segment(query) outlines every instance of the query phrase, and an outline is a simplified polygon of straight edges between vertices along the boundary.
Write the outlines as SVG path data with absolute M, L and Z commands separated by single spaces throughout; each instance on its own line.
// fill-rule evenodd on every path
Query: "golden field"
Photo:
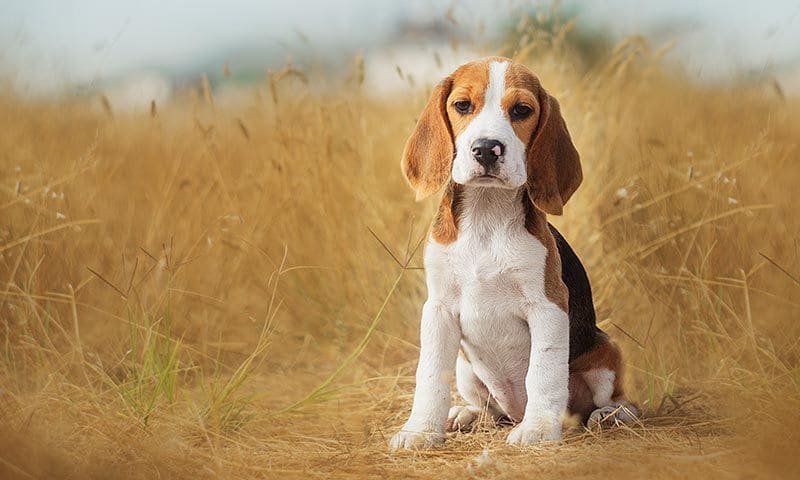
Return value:
M 451 434 L 443 449 L 390 455 L 386 441 L 405 421 L 411 404 L 420 309 L 426 295 L 419 248 L 438 200 L 416 204 L 398 169 L 400 152 L 427 97 L 424 87 L 380 100 L 364 91 L 357 62 L 349 81 L 323 91 L 305 85 L 294 75 L 271 75 L 240 104 L 218 102 L 209 88 L 139 113 L 117 112 L 107 100 L 71 98 L 57 101 L 20 100 L 7 91 L 0 100 L 0 478 L 518 478 L 537 475 L 594 478 L 796 478 L 800 473 L 800 279 L 800 221 L 794 200 L 800 180 L 800 103 L 767 84 L 697 86 L 634 38 L 589 69 L 578 68 L 567 50 L 516 51 L 558 99 L 583 160 L 584 182 L 556 223 L 580 256 L 592 280 L 600 325 L 622 346 L 627 364 L 627 393 L 645 411 L 639 426 L 571 434 L 560 444 L 524 449 L 504 445 L 508 429 L 485 426 L 473 434 Z

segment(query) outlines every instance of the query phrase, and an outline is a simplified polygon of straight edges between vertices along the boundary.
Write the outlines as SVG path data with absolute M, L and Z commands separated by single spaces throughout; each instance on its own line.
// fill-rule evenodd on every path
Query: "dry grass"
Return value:
M 79 100 L 37 104 L 0 96 L 0 352 L 0 478 L 157 478 L 363 477 L 514 478 L 538 473 L 576 478 L 797 476 L 800 467 L 795 451 L 800 442 L 799 218 L 793 201 L 800 178 L 800 104 L 757 89 L 736 86 L 701 88 L 659 65 L 658 55 L 631 40 L 599 66 L 580 73 L 563 51 L 529 62 L 560 101 L 584 162 L 585 182 L 557 223 L 582 257 L 593 282 L 600 323 L 623 346 L 628 364 L 628 392 L 647 412 L 642 424 L 629 429 L 571 435 L 561 444 L 521 450 L 504 445 L 505 428 L 453 435 L 442 450 L 390 456 L 385 441 L 403 422 L 411 405 L 419 312 L 426 291 L 414 246 L 424 233 L 436 201 L 416 205 L 399 172 L 398 155 L 425 98 L 425 92 L 384 102 L 369 99 L 356 84 L 322 95 L 286 76 L 272 76 L 244 107 L 214 103 L 208 85 L 192 99 L 125 114 Z

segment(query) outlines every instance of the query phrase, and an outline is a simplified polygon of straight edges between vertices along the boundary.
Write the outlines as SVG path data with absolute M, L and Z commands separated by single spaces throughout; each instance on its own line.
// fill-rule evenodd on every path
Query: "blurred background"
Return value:
M 303 0 L 288 2 L 233 0 L 221 4 L 210 0 L 161 2 L 154 0 L 111 2 L 99 0 L 3 1 L 0 19 L 0 72 L 19 94 L 42 96 L 105 89 L 115 106 L 129 108 L 167 99 L 206 73 L 215 89 L 235 93 L 238 87 L 261 81 L 265 72 L 291 62 L 303 68 L 313 67 L 333 72 L 347 68 L 354 57 L 362 54 L 366 70 L 365 80 L 373 92 L 388 93 L 407 86 L 408 79 L 430 85 L 465 60 L 479 55 L 473 45 L 500 45 L 516 27 L 521 14 L 552 7 L 550 2 L 448 0 L 391 2 Z M 652 46 L 667 48 L 666 57 L 698 81 L 775 79 L 785 93 L 800 93 L 800 1 L 774 0 L 767 7 L 761 2 L 694 1 L 642 2 L 619 0 L 600 0 L 591 2 L 565 1 L 555 3 L 562 21 L 577 20 L 571 37 L 589 61 L 599 59 L 604 51 L 630 35 L 643 35 Z

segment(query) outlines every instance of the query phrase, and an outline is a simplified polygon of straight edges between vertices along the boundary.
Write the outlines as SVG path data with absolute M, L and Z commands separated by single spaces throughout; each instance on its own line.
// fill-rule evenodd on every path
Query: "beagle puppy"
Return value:
M 516 424 L 506 439 L 511 444 L 525 445 L 562 438 L 562 420 L 567 412 L 580 417 L 583 422 L 612 423 L 635 421 L 636 409 L 623 398 L 621 357 L 618 348 L 596 325 L 590 284 L 581 262 L 561 234 L 546 219 L 546 214 L 558 215 L 583 179 L 580 162 L 556 100 L 542 87 L 538 78 L 525 66 L 505 58 L 492 57 L 465 64 L 436 86 L 406 145 L 400 166 L 419 200 L 447 186 L 432 225 L 424 257 L 428 297 L 422 309 L 420 357 L 416 374 L 416 387 L 410 418 L 390 442 L 391 449 L 417 448 L 443 443 L 446 431 L 470 429 L 483 410 L 496 421 L 507 420 Z M 451 407 L 450 385 L 454 371 L 458 391 L 467 404 Z

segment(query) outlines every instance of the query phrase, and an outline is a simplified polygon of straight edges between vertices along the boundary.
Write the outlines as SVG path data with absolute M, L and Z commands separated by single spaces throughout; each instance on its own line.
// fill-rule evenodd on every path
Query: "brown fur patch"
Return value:
M 527 161 L 528 189 L 531 199 L 538 208 L 550 214 L 559 215 L 563 212 L 563 207 L 581 183 L 582 179 L 582 172 L 579 155 L 573 144 L 565 123 L 561 115 L 558 102 L 540 87 L 538 94 L 541 111 L 538 125 L 532 139 L 528 144 Z
M 592 392 L 588 385 L 581 375 L 577 373 L 572 373 L 569 375 L 568 390 L 569 394 L 568 401 L 568 409 L 571 414 L 580 416 L 581 422 L 585 422 L 596 407 L 594 403 Z
M 459 135 L 482 109 L 485 103 L 485 97 L 489 82 L 489 65 L 491 60 L 485 59 L 468 63 L 458 68 L 450 77 L 453 83 L 453 87 L 446 101 L 446 110 L 453 134 L 453 138 Z M 468 101 L 472 103 L 472 110 L 466 114 L 459 113 L 455 108 L 454 104 L 460 101 Z
M 414 130 L 406 143 L 401 162 L 401 168 L 406 178 L 416 193 L 416 198 L 420 200 L 438 191 L 450 177 L 454 152 L 453 138 L 446 112 L 446 101 L 452 87 L 452 80 L 448 78 L 434 88 L 429 100 L 418 120 Z
M 541 110 L 539 99 L 542 88 L 538 79 L 526 66 L 516 63 L 510 63 L 505 73 L 505 92 L 501 104 L 504 112 L 510 112 L 516 104 L 523 104 L 532 108 L 532 112 L 526 119 L 512 120 L 512 127 L 520 140 L 526 147 L 530 145 L 539 122 Z
M 458 225 L 458 219 L 460 211 L 461 195 L 461 186 L 451 181 L 448 186 L 440 202 L 439 207 L 431 227 L 431 236 L 437 243 L 445 245 L 453 242 L 457 239 Z
M 569 292 L 562 279 L 562 271 L 561 258 L 554 238 L 547 225 L 546 215 L 534 207 L 529 198 L 523 197 L 525 208 L 525 228 L 544 245 L 547 251 L 547 255 L 545 263 L 544 288 L 547 298 L 566 312 L 568 312 L 568 306 Z
M 622 379 L 623 377 L 623 368 L 621 354 L 619 349 L 610 338 L 606 337 L 591 350 L 585 353 L 572 361 L 569 366 L 571 375 L 599 368 L 604 368 L 615 372 L 614 389 L 612 396 L 612 400 L 616 400 L 623 397 Z

